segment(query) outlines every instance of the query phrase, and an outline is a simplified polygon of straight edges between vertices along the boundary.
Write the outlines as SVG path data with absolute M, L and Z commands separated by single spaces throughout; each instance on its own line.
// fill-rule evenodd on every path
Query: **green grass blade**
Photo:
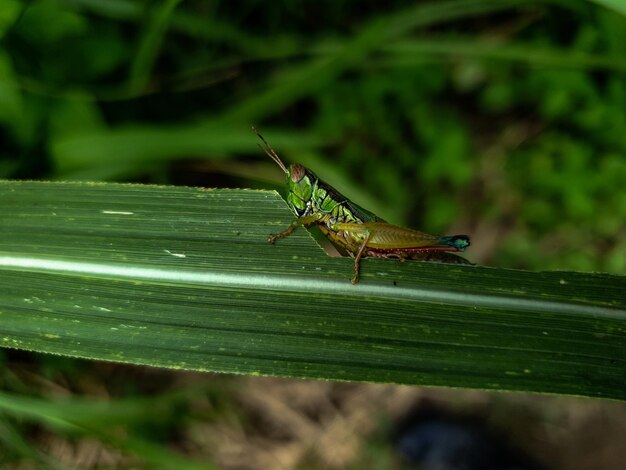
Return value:
M 626 16 L 626 2 L 623 0 L 588 0 L 591 2 L 603 6 L 608 9 L 619 13 Z
M 137 52 L 131 68 L 128 87 L 131 93 L 139 93 L 145 87 L 149 80 L 152 69 L 165 35 L 169 26 L 173 13 L 181 0 L 164 0 L 157 10 L 149 16 L 145 30 L 139 44 Z
M 186 470 L 208 470 L 216 467 L 208 462 L 199 463 L 179 455 L 162 445 L 156 444 L 145 439 L 120 433 L 116 425 L 124 424 L 135 419 L 141 419 L 145 422 L 173 412 L 157 400 L 120 400 L 110 401 L 89 399 L 89 400 L 71 398 L 43 399 L 3 393 L 0 392 L 0 413 L 15 417 L 23 421 L 33 421 L 61 433 L 74 436 L 79 435 L 96 436 L 103 441 L 134 455 L 140 457 L 142 461 L 150 464 L 152 468 Z M 21 453 L 35 458 L 46 468 L 64 468 L 39 456 L 27 445 L 22 445 Z
M 268 233 L 281 231 L 293 217 L 275 192 L 105 184 L 0 182 L 0 342 L 2 346 L 78 357 L 202 371 L 561 393 L 626 399 L 624 386 L 626 323 L 625 278 L 611 275 L 557 272 L 537 273 L 493 268 L 365 259 L 360 285 L 351 286 L 352 259 L 327 257 L 303 229 L 272 247 L 265 242 Z
M 510 44 L 467 38 L 463 40 L 451 40 L 440 38 L 427 41 L 414 40 L 408 41 L 401 41 L 388 45 L 383 49 L 388 55 L 380 61 L 386 65 L 398 65 L 413 66 L 433 57 L 446 57 L 466 59 L 471 58 L 500 61 L 521 62 L 534 67 L 585 69 L 602 69 L 619 72 L 626 72 L 626 60 L 621 56 L 615 56 L 592 54 L 586 54 L 563 49 L 540 47 L 531 44 L 517 43 Z
M 257 141 L 249 126 L 224 126 L 217 125 L 206 127 L 153 127 L 137 128 L 81 134 L 66 140 L 59 140 L 54 149 L 55 154 L 63 156 L 56 160 L 57 170 L 66 179 L 83 179 L 88 172 L 92 180 L 99 176 L 123 175 L 125 169 L 140 168 L 165 162 L 175 156 L 203 155 L 210 154 L 213 159 L 228 158 L 237 153 L 251 152 L 258 153 Z M 278 132 L 272 134 L 272 144 L 276 146 L 295 147 L 306 149 L 320 143 L 310 133 Z

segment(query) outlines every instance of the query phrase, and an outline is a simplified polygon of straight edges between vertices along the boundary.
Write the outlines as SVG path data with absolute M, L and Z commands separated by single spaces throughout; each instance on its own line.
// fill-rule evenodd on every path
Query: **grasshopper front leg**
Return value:
M 309 226 L 319 222 L 323 214 L 318 213 L 316 214 L 300 217 L 294 220 L 285 231 L 274 235 L 270 234 L 267 240 L 269 244 L 274 244 L 276 240 L 289 236 L 294 230 L 300 226 L 308 227 Z

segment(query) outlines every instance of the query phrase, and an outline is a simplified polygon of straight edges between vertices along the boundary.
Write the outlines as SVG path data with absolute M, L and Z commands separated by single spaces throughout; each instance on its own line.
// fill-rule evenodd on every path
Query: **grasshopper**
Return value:
M 468 235 L 436 236 L 391 224 L 349 200 L 328 184 L 319 179 L 313 172 L 299 164 L 292 164 L 287 168 L 274 150 L 257 130 L 253 128 L 263 145 L 257 144 L 281 169 L 286 174 L 287 188 L 287 202 L 297 217 L 283 233 L 268 236 L 268 242 L 272 244 L 277 240 L 288 236 L 298 227 L 317 226 L 324 236 L 343 254 L 348 254 L 354 258 L 354 276 L 351 281 L 353 285 L 359 282 L 360 262 L 363 257 L 392 258 L 403 260 L 408 259 L 449 263 L 472 264 L 463 258 L 448 252 L 462 251 L 471 244 Z

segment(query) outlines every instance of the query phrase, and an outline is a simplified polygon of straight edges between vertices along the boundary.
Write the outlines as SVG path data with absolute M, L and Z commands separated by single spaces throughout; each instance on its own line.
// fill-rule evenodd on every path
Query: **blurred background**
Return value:
M 251 125 L 256 126 L 286 162 L 301 162 L 359 204 L 391 222 L 435 233 L 468 233 L 473 239 L 467 258 L 481 264 L 533 270 L 556 269 L 626 274 L 626 6 L 618 0 L 486 1 L 266 1 L 0 0 L 0 179 L 97 180 L 221 187 L 281 188 L 282 172 L 258 149 Z M 4 350 L 0 380 L 0 409 L 0 468 L 210 468 L 404 468 L 393 446 L 402 422 L 417 408 L 472 419 L 549 469 L 618 469 L 623 465 L 626 410 L 621 404 L 540 396 L 191 374 L 70 360 Z M 68 406 L 50 405 L 50 397 L 64 397 Z

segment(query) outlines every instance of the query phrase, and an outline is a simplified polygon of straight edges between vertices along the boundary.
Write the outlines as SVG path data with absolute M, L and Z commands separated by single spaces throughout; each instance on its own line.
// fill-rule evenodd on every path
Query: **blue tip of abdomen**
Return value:
M 466 235 L 456 235 L 452 236 L 444 236 L 439 238 L 442 244 L 448 245 L 455 248 L 459 251 L 462 251 L 470 245 L 470 238 Z

